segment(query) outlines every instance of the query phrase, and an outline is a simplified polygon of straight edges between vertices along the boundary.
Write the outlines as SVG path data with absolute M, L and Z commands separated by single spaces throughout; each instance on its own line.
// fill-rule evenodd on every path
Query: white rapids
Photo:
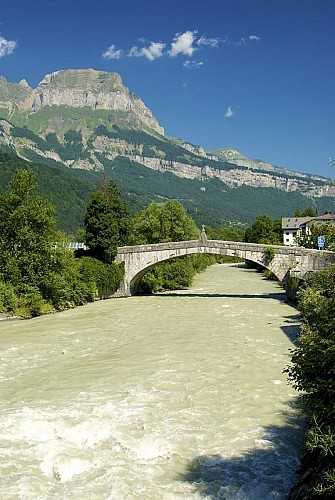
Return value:
M 303 424 L 297 417 L 296 394 L 288 384 L 283 370 L 290 361 L 290 352 L 299 330 L 299 318 L 276 283 L 263 280 L 260 274 L 237 265 L 215 265 L 197 277 L 191 289 L 178 292 L 103 301 L 57 314 L 26 321 L 1 322 L 0 327 L 0 346 L 2 361 L 0 369 L 0 500 L 76 499 L 109 500 L 242 499 L 249 500 L 286 499 L 299 465 L 298 453 L 302 442 Z

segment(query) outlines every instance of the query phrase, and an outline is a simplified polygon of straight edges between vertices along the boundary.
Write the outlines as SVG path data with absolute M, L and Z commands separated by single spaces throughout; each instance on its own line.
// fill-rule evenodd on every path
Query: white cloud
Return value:
M 204 36 L 201 36 L 196 42 L 198 46 L 209 46 L 213 48 L 217 48 L 219 44 L 220 40 L 219 38 L 208 38 Z
M 137 46 L 134 46 L 129 50 L 128 55 L 130 57 L 145 57 L 149 60 L 152 61 L 162 56 L 163 56 L 164 52 L 165 44 L 160 42 L 151 42 L 149 46 L 147 47 L 138 48 Z
M 226 111 L 224 115 L 225 118 L 231 118 L 235 113 L 232 108 L 233 107 L 229 106 Z
M 171 48 L 168 54 L 172 57 L 177 56 L 175 55 L 181 54 L 186 55 L 191 57 L 197 49 L 193 45 L 196 39 L 194 31 L 187 31 L 181 34 L 176 34 L 171 45 Z
M 119 59 L 122 57 L 123 53 L 122 49 L 116 50 L 116 46 L 113 44 L 108 47 L 108 49 L 103 53 L 103 57 L 108 60 L 111 59 Z
M 201 67 L 205 64 L 201 61 L 197 62 L 197 61 L 186 60 L 183 64 L 184 67 L 188 69 L 197 68 Z
M 247 44 L 245 38 L 242 37 L 239 42 L 236 43 L 236 47 L 247 46 Z
M 256 35 L 249 35 L 248 39 L 254 41 L 260 41 L 261 39 L 262 38 Z
M 14 41 L 11 41 L 7 40 L 3 37 L 0 34 L 0 58 L 1 58 L 12 53 L 16 47 L 17 45 L 18 44 Z

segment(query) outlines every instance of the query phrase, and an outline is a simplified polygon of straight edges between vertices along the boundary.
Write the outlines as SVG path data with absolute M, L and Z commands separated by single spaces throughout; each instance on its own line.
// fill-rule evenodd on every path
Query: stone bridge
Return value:
M 204 231 L 198 240 L 163 243 L 156 244 L 119 247 L 115 261 L 119 263 L 124 262 L 125 268 L 124 280 L 114 297 L 125 297 L 133 295 L 136 291 L 139 279 L 149 270 L 160 263 L 180 256 L 203 253 L 233 256 L 254 262 L 270 270 L 285 285 L 290 275 L 298 277 L 302 279 L 305 273 L 312 270 L 317 271 L 330 264 L 335 262 L 335 252 L 322 251 L 300 247 L 292 247 L 260 244 L 217 240 L 208 240 Z M 267 256 L 266 250 L 273 247 L 274 255 L 271 261 Z

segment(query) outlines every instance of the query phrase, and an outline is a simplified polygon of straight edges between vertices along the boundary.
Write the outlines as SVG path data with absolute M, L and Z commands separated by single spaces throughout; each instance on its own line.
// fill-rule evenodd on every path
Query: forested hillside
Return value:
M 230 188 L 217 179 L 205 181 L 180 178 L 170 173 L 151 170 L 120 155 L 112 161 L 103 157 L 99 157 L 104 166 L 105 171 L 99 171 L 79 169 L 70 169 L 51 159 L 46 159 L 44 164 L 35 161 L 41 159 L 31 154 L 32 161 L 28 162 L 11 153 L 0 151 L 0 190 L 7 189 L 9 181 L 17 168 L 30 168 L 38 178 L 39 193 L 55 206 L 59 228 L 74 235 L 82 225 L 84 209 L 90 193 L 102 180 L 105 175 L 117 183 L 132 214 L 146 207 L 152 202 L 163 202 L 169 200 L 179 200 L 196 222 L 199 227 L 204 224 L 214 227 L 218 227 L 230 224 L 239 227 L 244 227 L 249 224 L 258 216 L 265 212 L 274 218 L 293 214 L 297 207 L 305 208 L 311 201 L 297 192 L 286 193 L 272 188 L 256 188 L 249 186 L 242 186 L 238 188 Z M 323 213 L 332 207 L 333 199 L 324 197 L 315 201 L 318 212 Z

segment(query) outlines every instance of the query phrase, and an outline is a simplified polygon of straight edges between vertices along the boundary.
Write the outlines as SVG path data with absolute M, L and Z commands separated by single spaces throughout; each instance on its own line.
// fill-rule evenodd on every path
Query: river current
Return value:
M 254 271 L 237 265 L 215 265 L 197 277 L 191 289 L 177 292 L 102 301 L 57 314 L 24 321 L 1 322 L 0 327 L 0 346 L 2 361 L 0 369 L 0 498 L 5 500 L 72 499 L 105 500 L 244 499 L 249 500 L 286 499 L 299 466 L 298 452 L 303 438 L 303 423 L 297 418 L 296 393 L 288 384 L 283 370 L 290 361 L 290 352 L 299 331 L 299 320 L 295 309 L 286 302 L 286 296 L 276 283 L 267 281 Z

